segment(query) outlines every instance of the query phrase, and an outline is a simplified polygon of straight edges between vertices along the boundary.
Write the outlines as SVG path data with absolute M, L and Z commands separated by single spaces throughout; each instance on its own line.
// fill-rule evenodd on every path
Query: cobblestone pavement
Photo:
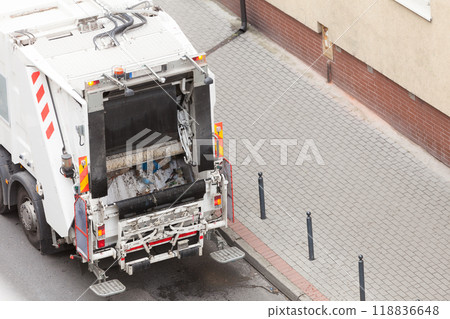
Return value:
M 348 103 L 335 95 L 332 87 L 308 73 L 298 81 L 272 106 L 276 100 L 301 74 L 293 63 L 282 58 L 283 52 L 253 29 L 221 48 L 208 57 L 209 64 L 216 75 L 217 93 L 216 120 L 224 122 L 226 153 L 234 160 L 235 208 L 238 219 L 290 265 L 331 300 L 359 300 L 358 267 L 358 254 L 364 254 L 366 273 L 366 300 L 450 300 L 450 258 L 448 252 L 450 229 L 450 170 L 443 168 L 443 176 L 430 169 L 395 139 L 349 110 Z M 206 51 L 230 35 L 240 24 L 238 19 L 212 0 L 155 0 L 176 19 L 198 50 Z M 257 171 L 264 172 L 268 220 L 260 221 L 257 179 Z M 305 211 L 312 211 L 316 261 L 308 261 Z M 289 145 L 286 164 L 281 159 L 280 142 Z M 256 147 L 261 158 L 250 156 L 249 146 Z M 234 142 L 238 152 L 233 151 Z

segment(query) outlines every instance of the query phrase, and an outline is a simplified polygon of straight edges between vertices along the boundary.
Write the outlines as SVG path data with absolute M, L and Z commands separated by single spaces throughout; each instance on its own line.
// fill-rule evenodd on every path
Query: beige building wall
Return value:
M 450 116 L 450 0 L 431 0 L 431 11 L 432 21 L 430 22 L 393 0 L 265 0 L 283 11 L 315 31 L 319 31 L 318 23 L 328 27 L 330 40 L 338 46 L 366 63 L 415 95 Z

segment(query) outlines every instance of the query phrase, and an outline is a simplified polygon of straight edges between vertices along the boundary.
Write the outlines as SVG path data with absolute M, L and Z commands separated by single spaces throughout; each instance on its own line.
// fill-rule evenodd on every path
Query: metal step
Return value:
M 125 291 L 127 289 L 126 288 L 119 280 L 115 279 L 114 280 L 103 282 L 90 286 L 90 289 L 96 294 L 101 297 L 108 297 L 114 295 L 119 294 Z
M 227 263 L 239 260 L 244 258 L 245 257 L 245 253 L 238 248 L 236 247 L 229 247 L 224 249 L 213 252 L 210 255 L 214 260 L 220 263 Z

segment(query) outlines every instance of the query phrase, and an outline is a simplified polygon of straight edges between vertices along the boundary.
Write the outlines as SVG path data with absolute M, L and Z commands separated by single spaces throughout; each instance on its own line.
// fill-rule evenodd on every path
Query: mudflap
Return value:
M 187 249 L 179 251 L 180 257 L 180 258 L 185 259 L 183 258 L 194 257 L 199 256 L 199 247 L 192 247 Z
M 77 195 L 74 206 L 75 218 L 75 224 L 76 246 L 76 250 L 85 260 L 89 261 L 89 251 L 88 228 L 87 205 L 85 200 L 78 196 Z

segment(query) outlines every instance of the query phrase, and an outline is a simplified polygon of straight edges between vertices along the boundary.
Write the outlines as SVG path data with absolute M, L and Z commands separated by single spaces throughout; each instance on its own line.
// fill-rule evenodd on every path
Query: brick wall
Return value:
M 332 75 L 333 83 L 347 92 L 374 111 L 397 130 L 425 149 L 432 155 L 450 167 L 450 117 L 418 98 L 410 95 L 408 91 L 375 70 L 369 72 L 366 64 L 343 50 L 334 50 L 334 60 L 332 64 Z M 307 63 L 310 64 L 319 59 L 313 67 L 320 75 L 326 76 L 327 70 L 326 65 L 327 59 L 323 57 L 319 58 L 322 54 L 322 44 L 321 35 L 315 32 L 275 7 L 263 0 L 246 0 L 247 6 L 248 21 L 278 44 Z M 217 0 L 239 15 L 240 15 L 240 0 Z

